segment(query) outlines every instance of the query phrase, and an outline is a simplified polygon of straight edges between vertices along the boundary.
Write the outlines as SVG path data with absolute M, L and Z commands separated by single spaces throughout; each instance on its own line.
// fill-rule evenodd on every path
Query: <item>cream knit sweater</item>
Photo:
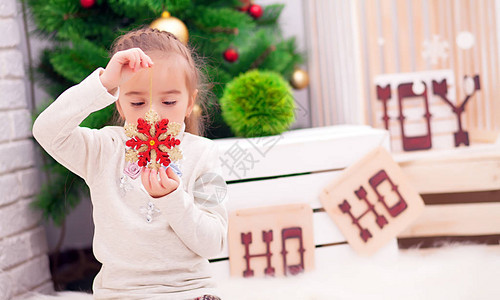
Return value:
M 208 258 L 221 252 L 226 239 L 227 225 L 227 213 L 223 204 L 194 190 L 200 186 L 200 176 L 209 173 L 221 174 L 218 168 L 219 156 L 213 141 L 184 132 L 178 135 L 184 158 L 179 164 L 182 172 L 181 183 L 177 189 L 170 194 L 160 198 L 151 198 L 142 187 L 140 176 L 135 180 L 123 175 L 126 136 L 122 127 L 106 127 L 98 131 L 78 126 L 89 114 L 116 102 L 119 91 L 114 95 L 109 94 L 99 80 L 100 68 L 79 84 L 67 90 L 36 119 L 33 130 L 34 137 L 50 155 L 67 168 L 84 179 L 90 188 L 95 229 L 93 243 L 94 256 L 102 263 L 102 267 L 93 284 L 95 299 L 192 299 L 207 294 L 217 295 L 214 282 L 210 277 Z M 144 210 L 150 200 L 160 211 L 155 214 L 151 223 L 146 222 Z M 201 186 L 207 187 L 207 183 L 202 181 Z

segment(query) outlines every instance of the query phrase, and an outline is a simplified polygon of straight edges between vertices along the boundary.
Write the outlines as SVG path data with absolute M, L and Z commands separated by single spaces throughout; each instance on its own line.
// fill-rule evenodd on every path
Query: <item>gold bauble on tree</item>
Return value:
M 302 89 L 308 86 L 309 82 L 309 78 L 308 74 L 305 70 L 298 68 L 296 68 L 293 73 L 291 78 L 290 81 L 291 84 L 294 89 Z
M 186 46 L 188 41 L 189 35 L 188 30 L 186 26 L 182 21 L 177 18 L 171 16 L 169 12 L 164 11 L 161 17 L 152 22 L 150 26 L 151 28 L 155 28 L 161 31 L 165 31 L 169 32 L 173 34 Z
M 195 104 L 193 108 L 192 112 L 197 119 L 201 117 L 202 113 L 202 110 L 199 104 Z

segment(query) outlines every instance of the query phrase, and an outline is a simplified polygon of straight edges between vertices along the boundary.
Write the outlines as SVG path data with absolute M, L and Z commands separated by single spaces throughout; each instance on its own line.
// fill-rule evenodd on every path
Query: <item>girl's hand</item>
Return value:
M 152 59 L 148 56 L 139 48 L 131 48 L 131 49 L 120 51 L 113 55 L 105 69 L 100 75 L 100 79 L 104 87 L 111 93 L 119 86 L 130 79 L 134 74 L 142 68 L 150 68 L 153 64 Z
M 160 180 L 158 180 L 157 171 L 155 170 L 151 170 L 148 168 L 144 168 L 141 174 L 142 183 L 145 188 L 150 195 L 155 198 L 161 197 L 169 194 L 173 191 L 179 187 L 180 179 L 170 167 L 165 170 L 164 168 L 159 168 Z

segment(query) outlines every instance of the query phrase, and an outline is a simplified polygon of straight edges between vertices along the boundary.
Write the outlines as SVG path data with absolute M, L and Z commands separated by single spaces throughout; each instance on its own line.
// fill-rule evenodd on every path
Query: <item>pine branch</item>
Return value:
M 144 20 L 149 22 L 161 16 L 161 13 L 165 10 L 169 11 L 174 16 L 181 19 L 184 19 L 186 11 L 192 10 L 192 2 L 189 0 L 121 0 L 108 0 L 110 6 L 114 12 L 120 15 Z
M 236 35 L 239 33 L 239 29 L 237 28 L 232 28 L 228 27 L 224 28 L 225 27 L 216 26 L 218 27 L 214 27 L 206 29 L 205 30 L 215 33 L 219 33 L 232 35 Z
M 80 125 L 81 127 L 85 127 L 97 129 L 101 128 L 107 125 L 118 125 L 116 124 L 111 124 L 114 115 L 116 110 L 113 104 L 98 111 L 94 112 L 87 117 Z
M 189 16 L 193 26 L 197 27 L 201 31 L 205 30 L 209 33 L 214 28 L 237 28 L 240 30 L 247 30 L 255 28 L 255 24 L 250 16 L 237 10 L 230 8 L 197 7 L 197 8 L 193 10 L 191 15 Z
M 264 7 L 263 8 L 263 15 L 257 21 L 258 25 L 263 25 L 276 24 L 277 21 L 283 10 L 285 5 L 283 4 L 274 4 L 272 5 L 268 5 Z
M 99 66 L 106 66 L 108 59 L 108 55 L 106 50 L 97 46 L 89 41 L 84 39 L 75 38 L 71 46 L 62 47 L 53 52 L 50 61 L 55 71 L 66 78 L 75 83 L 77 83 L 81 81 Z
M 48 158 L 52 161 L 44 167 L 52 174 L 50 183 L 47 183 L 43 185 L 38 195 L 36 200 L 32 202 L 31 206 L 43 211 L 43 215 L 45 219 L 52 219 L 57 226 L 61 224 L 65 217 L 73 208 L 77 206 L 80 201 L 80 196 L 81 191 L 86 189 L 82 179 L 57 163 L 52 158 Z M 48 157 L 48 154 L 43 154 Z
M 241 0 L 194 0 L 192 1 L 194 6 L 210 6 L 215 8 L 226 7 L 235 8 L 239 8 L 241 4 Z
M 53 98 L 48 102 L 50 103 L 54 100 L 56 96 L 60 94 L 74 83 L 70 81 L 55 71 L 50 61 L 50 58 L 54 50 L 49 48 L 43 51 L 40 59 L 40 63 L 35 74 L 35 79 L 38 83 L 49 95 L 53 95 Z
M 225 62 L 220 66 L 223 68 L 234 77 L 249 70 L 262 53 L 264 53 L 274 42 L 265 30 L 259 30 L 251 34 L 245 35 L 240 34 L 235 38 L 234 43 L 235 47 L 239 53 L 239 59 L 234 63 Z
M 277 46 L 271 45 L 252 63 L 249 69 L 253 69 L 258 68 L 275 50 L 276 52 L 276 47 Z

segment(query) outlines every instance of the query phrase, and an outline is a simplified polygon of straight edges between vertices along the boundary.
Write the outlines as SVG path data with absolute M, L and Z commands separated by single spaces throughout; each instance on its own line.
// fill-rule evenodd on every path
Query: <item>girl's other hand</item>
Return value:
M 157 170 L 151 170 L 148 168 L 143 168 L 141 175 L 142 184 L 150 195 L 155 198 L 161 197 L 169 194 L 179 186 L 180 180 L 176 173 L 170 167 L 166 169 L 161 167 L 157 173 Z M 160 178 L 158 181 L 158 173 L 160 174 Z
M 112 94 L 113 94 L 116 88 L 131 78 L 134 74 L 142 68 L 150 68 L 153 64 L 153 60 L 139 48 L 131 48 L 131 49 L 120 51 L 115 53 L 108 63 L 104 71 L 100 75 L 100 79 L 104 87 Z

